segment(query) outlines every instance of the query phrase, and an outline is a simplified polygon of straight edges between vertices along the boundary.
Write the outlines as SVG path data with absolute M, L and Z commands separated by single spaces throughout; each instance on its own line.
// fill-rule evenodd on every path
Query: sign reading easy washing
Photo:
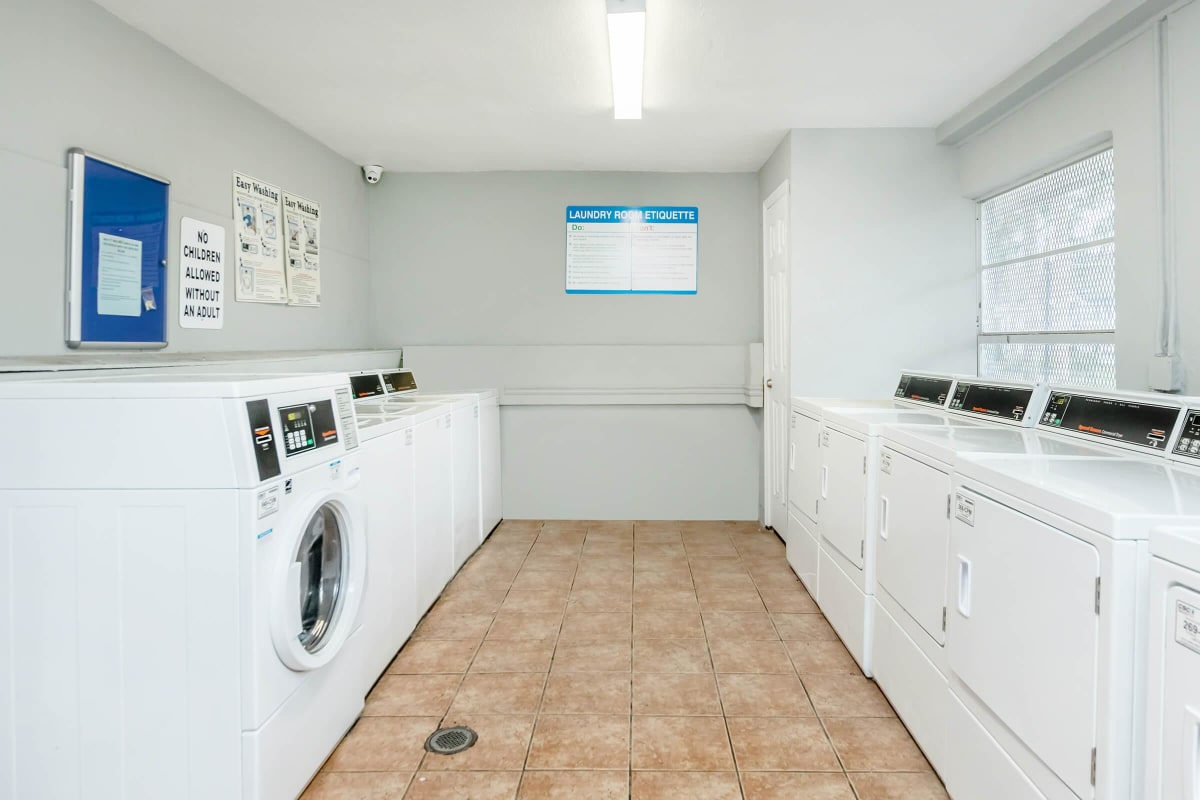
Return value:
M 566 210 L 566 293 L 571 294 L 611 294 L 624 293 L 697 294 L 698 207 L 649 206 L 641 207 L 613 206 L 568 206 Z

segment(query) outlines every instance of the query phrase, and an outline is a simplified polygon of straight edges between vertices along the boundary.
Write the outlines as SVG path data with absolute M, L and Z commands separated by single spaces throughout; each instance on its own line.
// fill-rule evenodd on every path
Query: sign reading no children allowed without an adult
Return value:
M 224 321 L 225 289 L 225 230 L 223 226 L 184 217 L 181 222 L 180 235 L 179 325 L 184 328 L 221 329 Z
M 697 294 L 698 207 L 665 206 L 568 206 L 566 212 L 566 292 L 570 294 Z

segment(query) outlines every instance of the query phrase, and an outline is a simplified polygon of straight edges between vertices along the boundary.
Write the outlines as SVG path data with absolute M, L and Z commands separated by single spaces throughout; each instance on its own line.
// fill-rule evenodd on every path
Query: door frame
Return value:
M 768 311 L 768 233 L 766 221 L 767 209 L 782 197 L 789 196 L 789 223 L 791 214 L 790 203 L 790 179 L 784 178 L 762 203 L 760 213 L 761 239 L 761 289 L 763 336 L 763 383 L 764 401 L 762 453 L 762 524 L 778 531 L 780 524 L 786 528 L 787 518 L 777 521 L 772 519 L 770 472 L 771 441 L 769 397 L 766 382 L 767 378 L 768 354 L 766 347 Z M 790 224 L 789 225 L 788 261 L 787 268 L 789 290 L 791 289 Z M 789 336 L 790 330 L 790 297 L 787 305 Z M 786 483 L 787 477 L 786 472 L 784 476 L 785 484 L 784 495 L 787 496 Z M 790 371 L 791 354 L 789 349 L 789 377 Z

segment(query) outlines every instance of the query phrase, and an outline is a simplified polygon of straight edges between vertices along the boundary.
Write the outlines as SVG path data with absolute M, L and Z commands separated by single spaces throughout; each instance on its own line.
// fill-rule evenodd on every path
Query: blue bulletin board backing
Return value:
M 169 181 L 75 148 L 68 152 L 68 247 L 66 341 L 71 348 L 128 348 L 155 349 L 167 346 L 167 260 L 169 212 Z

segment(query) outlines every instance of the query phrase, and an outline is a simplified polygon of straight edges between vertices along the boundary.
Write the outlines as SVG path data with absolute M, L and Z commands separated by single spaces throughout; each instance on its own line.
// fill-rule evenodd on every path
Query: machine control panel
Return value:
M 278 411 L 285 455 L 288 457 L 339 442 L 338 432 L 332 400 L 320 400 L 310 403 L 281 407 Z
M 385 385 L 387 393 L 413 392 L 417 390 L 417 384 L 414 376 L 411 370 L 394 370 L 382 373 L 383 381 Z
M 250 400 L 246 404 L 251 439 L 260 481 L 278 477 L 281 472 L 275 439 L 272 427 L 268 399 Z
M 1173 451 L 1174 455 L 1185 456 L 1195 459 L 1200 459 L 1200 409 L 1188 409 L 1184 425 Z
M 954 379 L 910 374 L 906 373 L 902 375 L 894 396 L 898 399 L 905 399 L 944 407 Z
M 1179 408 L 1150 404 L 1121 398 L 1056 393 L 1051 395 L 1038 424 L 1043 427 L 1074 432 L 1101 439 L 1116 441 L 1148 449 L 1164 450 L 1181 412 Z
M 355 400 L 387 394 L 382 381 L 378 373 L 369 373 L 371 374 L 354 375 L 350 377 L 351 390 Z
M 1024 418 L 1034 391 L 1032 387 L 1016 387 L 960 382 L 956 386 L 949 407 L 950 409 L 968 413 L 1020 422 Z

